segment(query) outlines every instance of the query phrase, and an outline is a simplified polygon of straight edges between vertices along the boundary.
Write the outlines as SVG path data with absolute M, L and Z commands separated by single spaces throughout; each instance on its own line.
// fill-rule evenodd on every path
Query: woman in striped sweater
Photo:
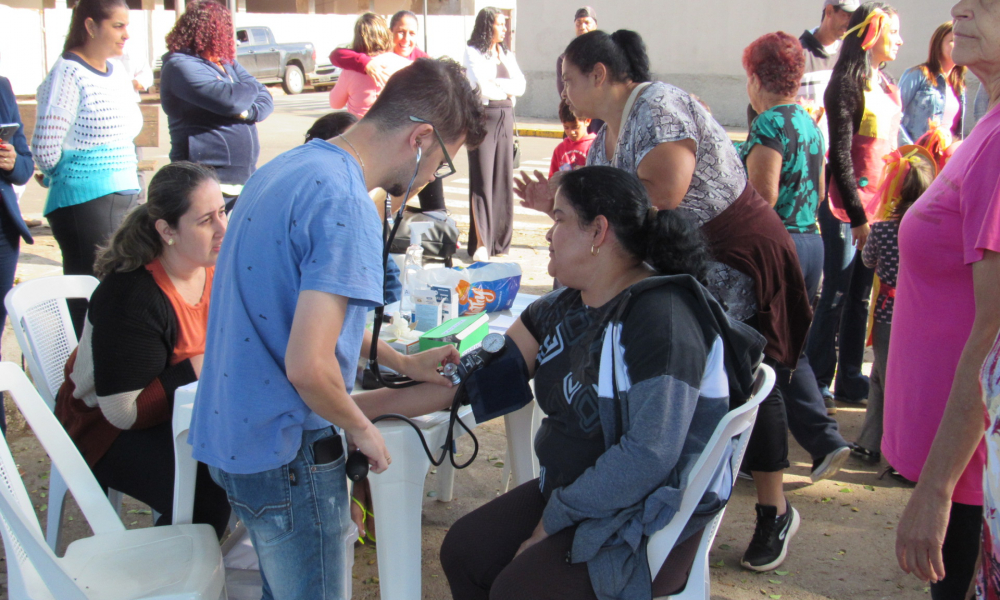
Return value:
M 146 503 L 162 515 L 157 524 L 171 523 L 174 474 L 172 415 L 174 390 L 200 378 L 205 346 L 206 330 L 214 267 L 228 223 L 217 175 L 207 167 L 184 161 L 164 166 L 149 183 L 148 202 L 130 212 L 108 246 L 99 254 L 95 270 L 102 281 L 93 293 L 80 344 L 67 361 L 65 380 L 57 396 L 55 412 L 103 487 L 119 490 Z M 198 467 L 193 521 L 213 525 L 220 536 L 225 531 L 230 508 L 224 491 L 212 482 L 204 465 Z
M 133 141 L 142 128 L 142 115 L 135 101 L 130 75 L 109 59 L 121 56 L 128 36 L 129 12 L 125 0 L 81 0 L 75 8 L 63 52 L 37 90 L 37 121 L 32 143 L 35 162 L 44 175 L 41 183 L 50 189 L 44 211 L 62 253 L 64 274 L 92 274 L 97 247 L 105 243 L 121 222 L 125 214 L 138 200 L 137 158 Z M 86 311 L 85 301 L 69 305 L 78 334 Z

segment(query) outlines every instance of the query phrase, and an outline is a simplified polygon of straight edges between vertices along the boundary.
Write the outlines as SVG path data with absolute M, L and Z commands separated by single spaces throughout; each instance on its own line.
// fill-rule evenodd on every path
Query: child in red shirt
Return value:
M 566 171 L 585 166 L 588 151 L 597 134 L 587 132 L 591 119 L 578 119 L 563 99 L 559 107 L 559 115 L 565 131 L 566 137 L 555 149 L 551 161 L 549 177 L 558 171 Z

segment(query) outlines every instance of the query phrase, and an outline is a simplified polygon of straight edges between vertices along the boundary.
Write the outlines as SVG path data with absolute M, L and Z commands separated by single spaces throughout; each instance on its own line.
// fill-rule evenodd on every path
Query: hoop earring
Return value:
M 598 256 L 600 251 L 600 247 L 596 247 L 595 245 L 592 245 L 591 252 L 592 256 Z

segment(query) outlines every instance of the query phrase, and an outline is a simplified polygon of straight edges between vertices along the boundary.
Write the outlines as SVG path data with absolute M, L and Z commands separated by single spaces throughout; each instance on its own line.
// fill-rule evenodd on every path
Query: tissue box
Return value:
M 404 355 L 415 354 L 421 351 L 420 343 L 420 339 L 410 340 L 405 340 L 394 338 L 390 340 L 386 340 L 383 338 L 393 349 Z
M 481 342 L 489 330 L 487 313 L 460 317 L 446 321 L 439 326 L 425 333 L 420 336 L 420 351 L 423 351 L 448 344 L 456 346 L 460 353 L 464 353 Z

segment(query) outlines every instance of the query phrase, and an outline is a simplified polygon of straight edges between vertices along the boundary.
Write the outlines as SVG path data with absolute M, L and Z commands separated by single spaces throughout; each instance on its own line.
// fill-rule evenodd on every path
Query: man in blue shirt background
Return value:
M 259 557 L 265 599 L 336 598 L 343 596 L 344 534 L 348 521 L 349 507 L 339 429 L 367 456 L 374 472 L 383 472 L 391 462 L 380 434 L 351 397 L 359 355 L 370 342 L 365 335 L 365 312 L 383 301 L 381 213 L 367 193 L 378 186 L 399 197 L 413 178 L 413 192 L 450 169 L 451 158 L 464 144 L 477 145 L 484 135 L 482 106 L 459 65 L 449 60 L 420 59 L 393 76 L 363 121 L 332 141 L 315 140 L 282 154 L 258 170 L 248 182 L 233 213 L 216 269 L 204 364 L 189 436 L 196 459 L 208 465 L 214 479 L 225 488 L 235 512 L 247 527 Z M 410 378 L 447 384 L 435 371 L 441 361 L 457 361 L 455 349 L 447 348 L 409 357 L 393 355 L 388 359 Z M 422 393 L 411 393 L 418 404 Z

